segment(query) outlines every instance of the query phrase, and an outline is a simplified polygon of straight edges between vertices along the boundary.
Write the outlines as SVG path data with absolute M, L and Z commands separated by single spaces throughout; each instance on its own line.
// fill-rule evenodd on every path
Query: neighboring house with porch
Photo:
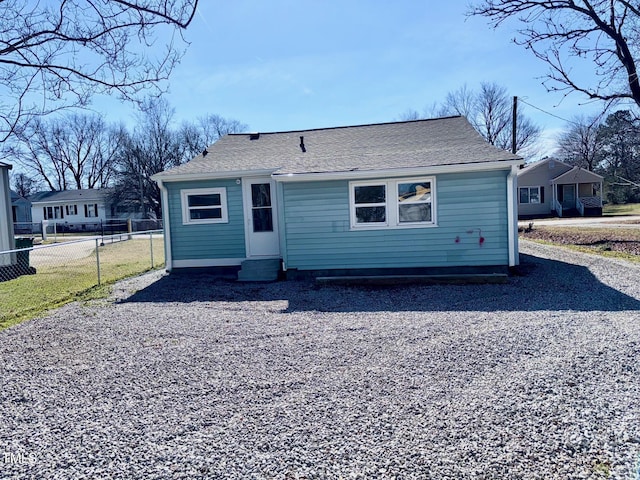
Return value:
M 508 266 L 518 265 L 516 176 L 523 159 L 486 143 L 463 116 L 436 119 L 272 133 L 229 134 L 223 137 L 190 162 L 154 176 L 162 191 L 167 271 L 204 266 L 238 272 L 239 280 L 274 280 L 282 269 L 288 278 L 303 276 L 386 275 L 505 272 Z
M 82 189 L 80 190 L 50 191 L 37 193 L 30 196 L 32 222 L 39 223 L 44 220 L 52 223 L 78 225 L 78 230 L 82 230 L 82 225 L 91 224 L 98 224 L 107 220 L 110 216 L 109 196 L 111 189 Z
M 554 215 L 561 217 L 572 216 L 602 216 L 602 205 L 603 177 L 590 171 L 576 166 L 572 166 L 553 158 L 548 158 L 531 164 L 518 171 L 518 216 L 522 219 Z

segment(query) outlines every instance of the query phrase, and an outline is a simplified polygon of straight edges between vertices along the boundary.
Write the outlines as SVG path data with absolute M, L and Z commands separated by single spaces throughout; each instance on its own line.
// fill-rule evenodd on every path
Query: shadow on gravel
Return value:
M 288 306 L 285 312 L 308 311 L 337 312 L 396 311 L 528 311 L 553 310 L 596 311 L 619 311 L 640 310 L 640 300 L 601 283 L 586 267 L 521 254 L 521 266 L 517 274 L 511 277 L 506 285 L 457 285 L 366 287 L 340 287 L 318 286 L 309 281 L 293 281 L 257 284 L 243 284 L 205 274 L 173 274 L 164 277 L 121 302 L 125 303 L 152 302 L 156 303 L 235 302 L 287 301 Z

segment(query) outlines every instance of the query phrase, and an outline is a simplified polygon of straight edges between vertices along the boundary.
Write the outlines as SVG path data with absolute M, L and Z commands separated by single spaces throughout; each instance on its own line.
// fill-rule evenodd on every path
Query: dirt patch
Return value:
M 574 245 L 590 249 L 597 253 L 600 252 L 610 251 L 633 255 L 640 256 L 640 229 L 635 229 L 613 228 L 543 227 L 534 227 L 532 230 L 527 229 L 519 231 L 522 238 L 534 240 L 541 240 L 563 245 Z

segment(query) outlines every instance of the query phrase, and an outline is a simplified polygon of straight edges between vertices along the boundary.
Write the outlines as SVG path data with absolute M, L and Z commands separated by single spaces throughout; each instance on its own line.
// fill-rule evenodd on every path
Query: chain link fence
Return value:
M 16 236 L 25 235 L 31 236 L 36 235 L 44 239 L 53 237 L 54 241 L 57 241 L 58 237 L 71 237 L 81 235 L 98 235 L 103 236 L 124 233 L 131 233 L 144 232 L 154 230 L 160 230 L 163 228 L 162 219 L 115 219 L 78 222 L 70 222 L 58 220 L 51 220 L 40 222 L 14 222 L 14 232 Z
M 30 312 L 36 312 L 71 301 L 94 287 L 109 283 L 156 268 L 164 267 L 164 238 L 161 229 L 149 231 L 85 238 L 46 245 L 31 246 L 34 238 L 16 238 L 16 250 L 0 252 L 0 328 L 15 318 L 26 318 Z

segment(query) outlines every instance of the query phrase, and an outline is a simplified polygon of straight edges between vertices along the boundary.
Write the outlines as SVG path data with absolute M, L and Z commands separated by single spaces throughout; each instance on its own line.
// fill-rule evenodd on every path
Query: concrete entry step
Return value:
M 280 272 L 280 259 L 250 259 L 242 262 L 240 271 L 238 273 L 238 281 L 245 282 L 267 282 L 277 280 Z

